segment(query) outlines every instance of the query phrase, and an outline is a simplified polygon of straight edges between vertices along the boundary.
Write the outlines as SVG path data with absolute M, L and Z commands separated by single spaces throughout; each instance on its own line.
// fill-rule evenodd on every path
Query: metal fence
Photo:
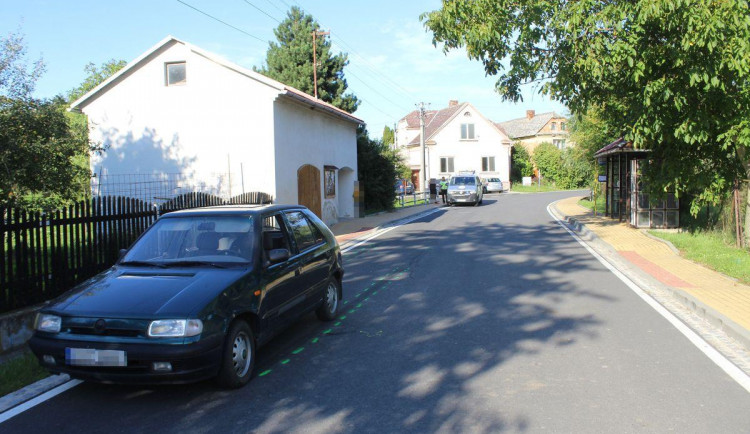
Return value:
M 20 209 L 0 209 L 0 313 L 33 305 L 58 296 L 75 285 L 93 276 L 114 264 L 118 258 L 120 249 L 126 248 L 163 213 L 183 209 L 226 204 L 256 204 L 271 203 L 271 195 L 256 192 L 244 194 L 227 199 L 205 193 L 190 193 L 180 195 L 158 205 L 135 198 L 118 196 L 97 197 L 51 213 L 28 212 Z

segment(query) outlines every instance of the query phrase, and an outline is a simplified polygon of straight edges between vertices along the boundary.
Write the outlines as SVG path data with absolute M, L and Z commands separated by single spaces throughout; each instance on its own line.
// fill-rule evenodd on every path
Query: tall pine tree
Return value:
M 313 31 L 320 31 L 320 26 L 311 15 L 305 14 L 297 7 L 292 7 L 287 16 L 274 31 L 278 42 L 271 42 L 267 51 L 266 66 L 254 69 L 258 72 L 314 96 L 312 36 Z M 331 55 L 331 42 L 323 37 L 317 37 L 316 44 L 318 98 L 352 114 L 361 102 L 351 93 L 345 93 L 347 86 L 343 70 L 348 63 L 348 56 L 344 53 Z

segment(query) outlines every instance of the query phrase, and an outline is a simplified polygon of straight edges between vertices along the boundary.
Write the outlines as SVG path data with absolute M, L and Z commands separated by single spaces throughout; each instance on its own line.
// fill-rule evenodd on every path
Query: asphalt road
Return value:
M 1 424 L 1 432 L 304 432 L 483 432 L 487 431 L 620 432 L 746 432 L 750 430 L 750 395 L 585 250 L 546 213 L 546 204 L 567 194 L 488 195 L 483 206 L 448 208 L 393 230 L 345 254 L 347 272 L 344 284 L 345 317 L 335 323 L 320 323 L 312 314 L 260 350 L 255 379 L 242 390 L 222 391 L 209 382 L 185 386 L 157 387 L 126 387 L 84 383 Z

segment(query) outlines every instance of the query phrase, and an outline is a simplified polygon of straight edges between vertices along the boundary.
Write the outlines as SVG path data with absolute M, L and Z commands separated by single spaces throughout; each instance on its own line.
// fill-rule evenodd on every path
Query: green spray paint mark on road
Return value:
M 409 268 L 398 271 L 399 266 L 395 268 L 389 273 L 373 280 L 370 285 L 355 295 L 354 298 L 358 298 L 366 292 L 373 289 L 369 296 L 362 299 L 355 307 L 347 312 L 349 314 L 356 312 L 358 308 L 361 308 L 363 303 L 367 301 L 381 290 L 387 288 L 392 284 L 394 280 L 399 280 L 408 275 Z M 332 327 L 321 332 L 320 336 L 312 338 L 310 342 L 314 344 L 319 342 L 321 336 L 329 334 L 333 331 Z M 346 319 L 347 315 L 341 315 L 333 325 L 334 327 L 338 327 L 342 325 L 342 321 Z M 305 347 L 299 347 L 291 352 L 292 355 L 297 355 L 304 351 Z M 258 374 L 258 377 L 263 377 L 271 373 L 273 369 L 268 369 Z M 291 362 L 292 358 L 287 358 L 278 362 L 282 365 L 286 365 Z M 349 300 L 343 302 L 344 305 L 348 304 Z

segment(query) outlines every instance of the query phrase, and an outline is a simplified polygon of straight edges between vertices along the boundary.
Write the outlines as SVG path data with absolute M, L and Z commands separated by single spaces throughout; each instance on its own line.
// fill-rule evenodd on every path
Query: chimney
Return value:
M 453 107 L 458 105 L 458 100 L 450 100 L 449 103 L 448 107 Z
M 535 114 L 535 110 L 527 110 L 526 113 L 526 118 L 530 120 L 534 118 Z

